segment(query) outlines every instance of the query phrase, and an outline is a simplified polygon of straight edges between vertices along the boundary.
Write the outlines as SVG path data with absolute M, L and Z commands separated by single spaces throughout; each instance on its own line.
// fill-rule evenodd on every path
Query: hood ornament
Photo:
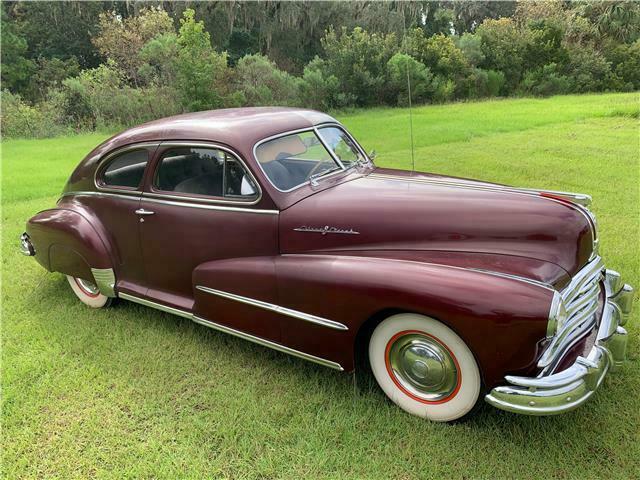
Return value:
M 340 228 L 326 225 L 328 226 L 320 227 L 302 226 L 292 229 L 295 231 L 302 232 L 319 233 L 323 235 L 330 234 L 341 234 L 358 235 L 360 232 L 353 230 L 353 228 L 345 229 Z

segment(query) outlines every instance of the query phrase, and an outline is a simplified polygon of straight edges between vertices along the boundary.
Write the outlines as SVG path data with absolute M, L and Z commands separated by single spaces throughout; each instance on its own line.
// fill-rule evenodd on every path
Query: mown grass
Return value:
M 515 416 L 486 407 L 467 422 L 451 425 L 433 424 L 408 416 L 390 403 L 367 376 L 351 377 L 226 336 L 176 317 L 124 302 L 109 310 L 94 311 L 79 305 L 61 275 L 48 273 L 17 252 L 17 238 L 31 214 L 53 205 L 62 185 L 78 160 L 105 136 L 98 134 L 38 141 L 18 140 L 3 143 L 2 280 L 2 459 L 6 478 L 208 478 L 516 478 L 638 478 L 640 474 L 640 381 L 638 304 L 628 327 L 630 360 L 618 376 L 610 376 L 592 400 L 578 411 L 559 417 L 534 418 Z M 600 227 L 602 253 L 610 267 L 622 271 L 627 281 L 640 288 L 638 240 L 640 233 L 640 166 L 638 113 L 640 96 L 631 94 L 557 97 L 545 100 L 509 100 L 414 109 L 413 114 L 417 169 L 526 186 L 591 192 Z M 344 114 L 340 118 L 367 147 L 378 150 L 378 165 L 410 167 L 406 110 L 378 109 Z

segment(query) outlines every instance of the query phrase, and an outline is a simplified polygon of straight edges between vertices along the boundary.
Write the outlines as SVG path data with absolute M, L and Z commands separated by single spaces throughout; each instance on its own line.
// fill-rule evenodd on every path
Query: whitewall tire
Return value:
M 459 419 L 469 412 L 477 402 L 481 389 L 481 377 L 474 356 L 463 340 L 447 326 L 432 318 L 412 313 L 392 315 L 379 324 L 372 333 L 369 344 L 369 360 L 375 378 L 387 396 L 402 409 L 411 414 L 434 421 L 444 422 Z
M 67 275 L 67 279 L 72 289 L 78 298 L 85 304 L 93 308 L 100 308 L 110 306 L 112 299 L 102 294 L 101 294 L 97 286 L 91 282 Z

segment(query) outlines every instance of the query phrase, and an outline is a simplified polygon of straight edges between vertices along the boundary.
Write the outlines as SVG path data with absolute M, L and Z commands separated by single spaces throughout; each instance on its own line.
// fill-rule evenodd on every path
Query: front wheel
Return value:
M 369 359 L 374 376 L 386 395 L 396 404 L 408 413 L 434 421 L 444 422 L 459 419 L 469 412 L 477 402 L 481 388 L 481 380 L 479 370 L 473 354 L 462 339 L 448 327 L 434 319 L 416 314 L 406 313 L 391 316 L 379 324 L 374 330 L 369 343 Z
M 94 283 L 67 275 L 67 279 L 72 289 L 78 298 L 85 304 L 93 308 L 100 308 L 107 307 L 112 303 L 112 298 L 106 296 L 100 293 L 99 289 Z

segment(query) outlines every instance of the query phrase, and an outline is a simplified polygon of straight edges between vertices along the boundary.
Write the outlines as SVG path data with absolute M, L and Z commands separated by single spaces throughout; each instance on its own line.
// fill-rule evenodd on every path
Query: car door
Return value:
M 217 295 L 205 295 L 198 305 L 194 305 L 193 273 L 201 265 L 216 265 L 220 262 L 251 257 L 271 257 L 278 253 L 277 234 L 278 212 L 257 207 L 261 197 L 261 190 L 255 179 L 239 156 L 226 147 L 205 143 L 176 142 L 161 144 L 156 153 L 152 173 L 147 180 L 140 206 L 140 235 L 148 288 L 147 299 L 176 308 L 189 311 L 218 323 L 274 340 L 279 338 L 279 321 L 273 314 Z M 249 281 L 239 286 L 237 281 L 232 285 L 224 278 L 210 276 L 206 287 L 248 297 L 257 296 L 264 301 L 275 301 L 276 290 L 275 279 L 266 275 L 266 284 L 259 285 Z
M 136 211 L 139 207 L 145 173 L 150 159 L 158 144 L 135 145 L 121 149 L 105 157 L 96 171 L 95 180 L 99 195 L 86 196 L 83 200 L 96 215 L 102 224 L 115 251 L 116 262 L 114 266 L 118 291 L 137 294 L 146 292 L 146 278 L 140 245 L 138 217 Z

